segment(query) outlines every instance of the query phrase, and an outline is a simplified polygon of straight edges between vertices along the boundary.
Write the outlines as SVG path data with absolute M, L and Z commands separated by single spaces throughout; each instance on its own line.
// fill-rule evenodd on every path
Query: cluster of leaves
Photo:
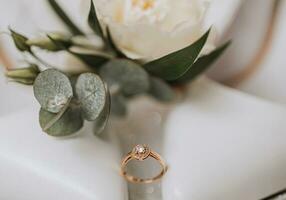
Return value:
M 103 41 L 104 45 L 103 49 L 100 51 L 95 50 L 90 53 L 80 53 L 72 50 L 72 46 L 81 45 L 74 39 L 78 37 L 87 38 L 86 34 L 77 27 L 55 0 L 47 0 L 55 12 L 70 31 L 70 35 L 51 33 L 41 38 L 34 38 L 30 39 L 21 34 L 10 29 L 12 38 L 18 50 L 29 54 L 37 60 L 50 68 L 42 71 L 38 68 L 36 64 L 32 63 L 26 68 L 12 70 L 7 72 L 7 76 L 15 81 L 25 84 L 33 85 L 35 96 L 41 106 L 39 117 L 40 124 L 43 130 L 50 135 L 55 136 L 64 136 L 72 134 L 76 132 L 83 126 L 84 120 L 96 122 L 96 133 L 101 133 L 107 122 L 110 113 L 121 116 L 126 115 L 126 101 L 131 98 L 143 94 L 149 94 L 157 99 L 161 101 L 172 101 L 175 95 L 172 86 L 176 84 L 186 84 L 203 72 L 222 54 L 230 43 L 226 43 L 209 54 L 199 58 L 199 55 L 205 44 L 209 36 L 210 30 L 195 42 L 187 47 L 167 55 L 163 57 L 144 64 L 128 58 L 116 45 L 108 28 L 103 29 L 104 26 L 99 22 L 94 4 L 91 2 L 90 10 L 88 18 L 88 23 L 93 33 Z M 90 67 L 90 72 L 73 75 L 64 73 L 54 68 L 50 67 L 47 63 L 35 55 L 33 46 L 52 52 L 65 51 L 76 57 Z

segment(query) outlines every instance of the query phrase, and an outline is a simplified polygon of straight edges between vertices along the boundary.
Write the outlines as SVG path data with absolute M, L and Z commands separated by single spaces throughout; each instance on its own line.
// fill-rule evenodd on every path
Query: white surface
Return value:
M 125 181 L 119 174 L 119 164 L 121 158 L 115 143 L 94 137 L 90 131 L 90 127 L 87 127 L 79 133 L 78 137 L 63 139 L 56 139 L 48 136 L 42 132 L 38 124 L 38 108 L 31 107 L 21 112 L 0 117 L 0 130 L 1 134 L 0 147 L 0 199 L 27 200 L 37 199 L 46 200 L 54 199 L 85 200 L 127 200 L 127 190 Z
M 215 199 L 224 200 L 252 200 L 259 199 L 284 188 L 286 184 L 286 148 L 285 144 L 286 138 L 285 132 L 286 126 L 286 108 L 282 106 L 261 100 L 222 86 L 208 80 L 203 79 L 191 87 L 189 95 L 188 101 L 178 106 L 171 113 L 167 123 L 164 147 L 165 147 L 164 155 L 170 167 L 168 172 L 163 180 L 163 200 L 184 200 L 188 199 L 203 200 Z
M 28 86 L 24 86 L 16 83 L 8 82 L 8 81 L 4 76 L 4 71 L 2 66 L 0 64 L 0 89 L 1 93 L 0 97 L 0 117 L 12 112 L 18 111 L 22 110 L 25 106 L 34 104 L 35 102 L 34 98 L 33 97 L 32 88 Z

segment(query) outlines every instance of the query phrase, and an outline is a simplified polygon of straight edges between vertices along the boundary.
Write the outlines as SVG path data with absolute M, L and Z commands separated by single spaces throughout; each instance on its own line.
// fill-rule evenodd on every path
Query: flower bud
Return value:
M 38 37 L 27 40 L 26 44 L 30 46 L 35 46 L 40 48 L 43 49 L 50 51 L 58 51 L 63 50 L 63 49 L 54 43 L 51 39 L 46 36 L 40 36 L 42 37 Z M 67 47 L 71 46 L 70 45 L 70 37 L 66 35 L 59 33 L 49 33 L 48 36 L 54 39 L 52 40 L 59 41 L 65 45 Z
M 28 85 L 32 85 L 33 84 L 35 79 L 40 72 L 40 71 L 37 65 L 33 64 L 29 65 L 31 66 L 25 68 L 13 69 L 6 72 L 6 77 L 10 78 L 11 79 L 16 82 Z
M 11 29 L 10 28 L 11 36 L 18 50 L 23 51 L 30 51 L 30 47 L 27 43 L 26 45 L 26 40 L 27 42 L 28 38 L 16 32 Z

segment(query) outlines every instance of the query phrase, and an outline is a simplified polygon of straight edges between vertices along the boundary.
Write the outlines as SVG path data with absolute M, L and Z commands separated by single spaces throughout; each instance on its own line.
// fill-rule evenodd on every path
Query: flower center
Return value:
M 133 23 L 139 24 L 137 23 L 155 24 L 160 23 L 165 17 L 169 11 L 168 2 L 170 0 L 125 0 L 124 9 L 123 21 L 128 24 Z
M 155 0 L 132 0 L 132 6 L 134 7 L 138 7 L 145 11 L 146 10 L 153 8 L 155 3 Z

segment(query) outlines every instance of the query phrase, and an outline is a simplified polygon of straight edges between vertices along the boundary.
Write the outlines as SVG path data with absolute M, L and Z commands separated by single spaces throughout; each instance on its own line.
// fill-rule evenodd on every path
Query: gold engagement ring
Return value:
M 150 149 L 147 145 L 136 145 L 131 152 L 130 152 L 126 155 L 122 161 L 121 166 L 121 173 L 122 175 L 127 181 L 135 183 L 151 183 L 158 180 L 162 178 L 167 171 L 168 167 L 159 154 Z M 132 175 L 127 173 L 126 168 L 127 164 L 131 161 L 134 160 L 143 161 L 147 159 L 150 157 L 158 161 L 162 168 L 159 174 L 154 177 L 150 178 L 143 179 L 143 178 L 136 177 Z

